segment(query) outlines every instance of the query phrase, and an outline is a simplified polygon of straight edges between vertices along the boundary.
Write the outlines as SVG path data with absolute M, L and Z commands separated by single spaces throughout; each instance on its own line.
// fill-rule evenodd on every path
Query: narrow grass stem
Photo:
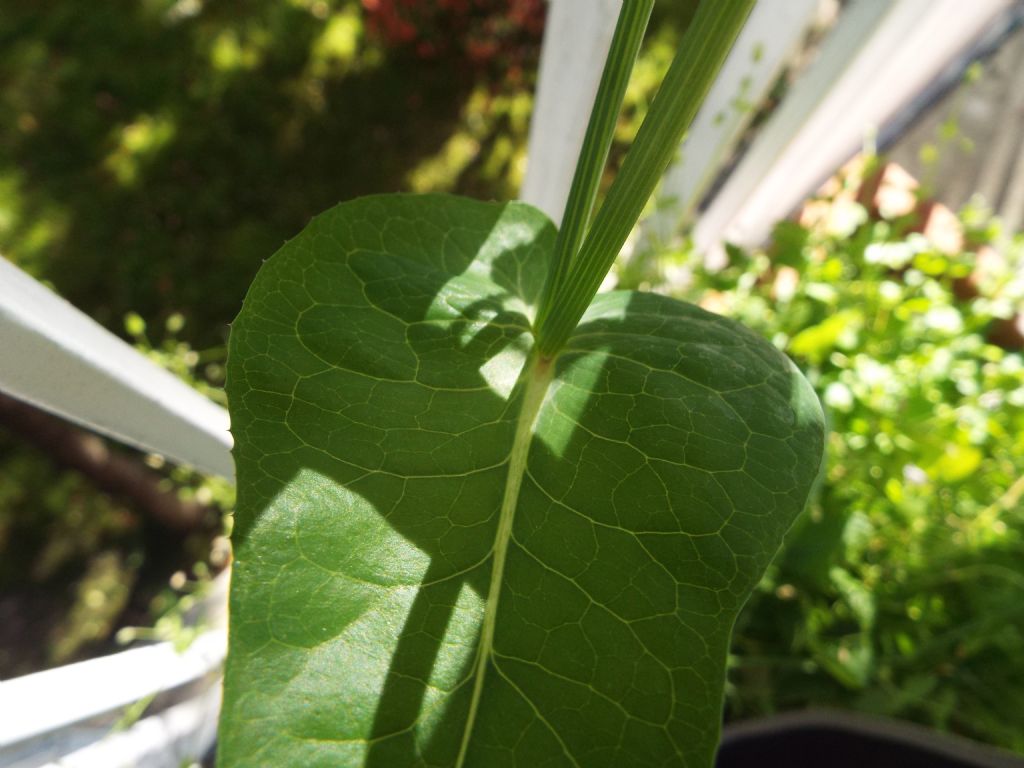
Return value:
M 618 19 L 577 163 L 573 180 L 556 242 L 555 251 L 543 298 L 539 305 L 538 324 L 542 323 L 550 307 L 550 298 L 558 292 L 569 273 L 590 222 L 594 205 L 628 83 L 655 0 L 624 0 Z
M 571 262 L 568 274 L 559 282 L 537 327 L 538 348 L 545 357 L 556 354 L 566 342 L 599 288 L 646 203 L 678 149 L 682 139 L 734 42 L 755 0 L 704 0 L 683 39 L 678 53 L 657 94 L 630 150 L 576 257 Z

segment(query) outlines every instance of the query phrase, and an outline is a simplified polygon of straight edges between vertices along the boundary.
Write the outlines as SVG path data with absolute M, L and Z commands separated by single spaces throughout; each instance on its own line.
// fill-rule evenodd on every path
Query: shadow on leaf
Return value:
M 326 213 L 263 267 L 233 331 L 228 378 L 239 480 L 231 643 L 221 734 L 225 763 L 292 765 L 454 765 L 472 711 L 466 765 L 662 765 L 667 760 L 710 761 L 717 741 L 726 650 L 733 620 L 805 500 L 821 454 L 820 413 L 811 390 L 782 355 L 733 323 L 663 297 L 629 293 L 600 296 L 561 355 L 535 426 L 516 510 L 497 614 L 490 618 L 486 605 L 497 527 L 530 356 L 530 312 L 545 277 L 555 231 L 541 213 L 521 204 L 495 205 L 441 196 L 358 199 Z M 481 627 L 492 618 L 497 623 L 479 701 L 472 698 Z

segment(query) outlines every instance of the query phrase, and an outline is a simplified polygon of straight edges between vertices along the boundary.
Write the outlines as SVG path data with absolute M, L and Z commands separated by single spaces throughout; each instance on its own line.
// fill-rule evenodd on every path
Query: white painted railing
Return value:
M 983 33 L 999 14 L 1008 11 L 1014 0 L 852 0 L 820 51 L 816 62 L 797 82 L 694 227 L 693 238 L 698 250 L 712 250 L 725 240 L 742 245 L 759 245 L 768 237 L 775 222 L 786 217 L 837 168 L 854 155 L 895 112 L 940 73 L 946 64 Z
M 224 477 L 234 477 L 227 412 L 155 364 L 38 282 L 0 257 L 0 390 L 120 441 Z
M 693 235 L 699 247 L 713 250 L 725 237 L 753 245 L 858 148 L 866 133 L 883 123 L 971 42 L 1013 0 L 850 0 L 812 65 L 803 74 L 696 221 Z M 0 390 L 121 441 L 225 477 L 233 475 L 226 413 L 162 370 L 15 267 L 0 258 Z M 224 631 L 215 627 L 182 655 L 161 644 L 0 683 L 0 765 L 22 768 L 55 764 L 85 768 L 177 765 L 206 751 L 214 737 L 219 694 L 216 684 L 183 702 L 158 711 L 125 731 L 110 733 L 109 719 L 127 703 L 216 674 L 224 652 Z M 647 237 L 665 240 L 695 212 L 747 124 L 751 111 L 734 107 L 759 103 L 798 44 L 816 11 L 819 0 L 760 0 L 663 184 L 661 209 L 647 225 Z M 551 0 L 530 142 L 529 165 L 521 195 L 559 221 L 621 0 Z M 226 576 L 219 583 L 215 605 L 223 607 Z
M 220 701 L 220 671 L 226 650 L 226 607 L 229 573 L 224 572 L 213 581 L 211 587 L 193 611 L 202 632 L 181 651 L 168 641 L 133 648 L 120 653 L 0 682 L 0 766 L 7 768 L 137 768 L 173 768 L 190 764 L 207 753 L 214 745 Z M 153 713 L 124 729 L 116 727 L 129 706 L 159 695 L 170 700 Z
M 753 115 L 757 105 L 762 104 L 784 68 L 798 51 L 822 5 L 822 0 L 770 0 L 756 5 L 683 142 L 678 160 L 668 169 L 658 194 L 659 202 L 654 212 L 645 223 L 645 237 L 653 244 L 669 242 L 682 223 L 690 223 L 698 205 L 733 150 Z

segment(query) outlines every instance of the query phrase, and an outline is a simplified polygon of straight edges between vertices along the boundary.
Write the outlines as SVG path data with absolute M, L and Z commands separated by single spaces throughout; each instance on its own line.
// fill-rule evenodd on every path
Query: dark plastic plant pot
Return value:
M 915 725 L 839 711 L 818 710 L 789 713 L 727 725 L 724 730 L 715 768 L 1024 768 L 1024 759 L 1005 751 Z M 205 768 L 215 768 L 215 747 L 211 749 L 200 764 Z
M 786 714 L 727 725 L 724 730 L 715 768 L 1024 768 L 1024 758 L 987 746 L 910 724 L 836 711 L 809 711 Z

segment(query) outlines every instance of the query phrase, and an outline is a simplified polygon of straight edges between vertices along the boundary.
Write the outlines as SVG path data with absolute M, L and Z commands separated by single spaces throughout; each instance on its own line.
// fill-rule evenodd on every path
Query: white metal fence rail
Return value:
M 943 67 L 1013 4 L 1013 0 L 874 0 L 853 0 L 824 44 L 813 67 L 799 79 L 695 226 L 693 236 L 697 250 L 708 251 L 726 240 L 743 245 L 758 245 L 768 237 L 775 222 L 786 216 L 844 162 L 905 103 L 942 71 Z
M 123 762 L 112 761 L 110 751 L 96 744 L 112 733 L 123 708 L 159 692 L 171 691 L 217 674 L 225 656 L 226 636 L 224 629 L 204 633 L 182 652 L 166 641 L 4 682 L 0 714 L 6 746 L 0 746 L 0 766 L 29 768 L 57 761 L 66 766 L 152 765 L 141 761 L 139 751 L 149 753 L 154 730 L 182 739 L 193 760 L 211 747 L 212 739 L 188 737 L 192 727 L 179 734 L 182 721 L 199 725 L 216 722 L 219 700 L 219 686 L 213 682 L 162 713 L 140 720 L 138 734 L 147 736 L 133 748 L 131 740 L 123 734 L 108 746 Z
M 864 136 L 884 121 L 976 37 L 1011 0 L 850 0 L 820 51 L 694 225 L 697 246 L 711 250 L 725 237 L 753 245 L 858 148 Z M 0 259 L 0 390 L 127 443 L 226 477 L 233 477 L 227 414 L 10 264 Z M 167 646 L 155 646 L 0 683 L 0 764 L 26 768 L 55 761 L 81 768 L 173 764 L 158 762 L 159 744 L 174 761 L 203 750 L 212 742 L 218 697 L 216 688 L 142 721 L 128 731 L 103 738 L 82 722 L 101 712 L 109 713 L 131 701 L 209 674 L 223 659 L 224 633 L 216 629 L 185 655 L 173 654 Z M 670 200 L 647 225 L 649 237 L 667 240 L 683 218 L 691 215 L 744 129 L 750 112 L 734 106 L 762 100 L 816 12 L 819 0 L 760 0 L 664 183 L 662 197 Z M 521 196 L 559 221 L 621 0 L 551 0 L 530 142 L 529 165 Z
M 0 390 L 132 446 L 156 453 L 216 475 L 233 478 L 233 464 L 230 454 L 231 441 L 226 411 L 156 365 L 67 302 L 0 257 Z
M 667 171 L 659 192 L 659 204 L 645 224 L 645 237 L 654 244 L 668 242 L 681 225 L 691 220 L 696 208 L 747 127 L 757 105 L 761 104 L 800 45 L 819 12 L 823 0 L 778 0 L 757 3 L 683 142 L 678 159 Z

